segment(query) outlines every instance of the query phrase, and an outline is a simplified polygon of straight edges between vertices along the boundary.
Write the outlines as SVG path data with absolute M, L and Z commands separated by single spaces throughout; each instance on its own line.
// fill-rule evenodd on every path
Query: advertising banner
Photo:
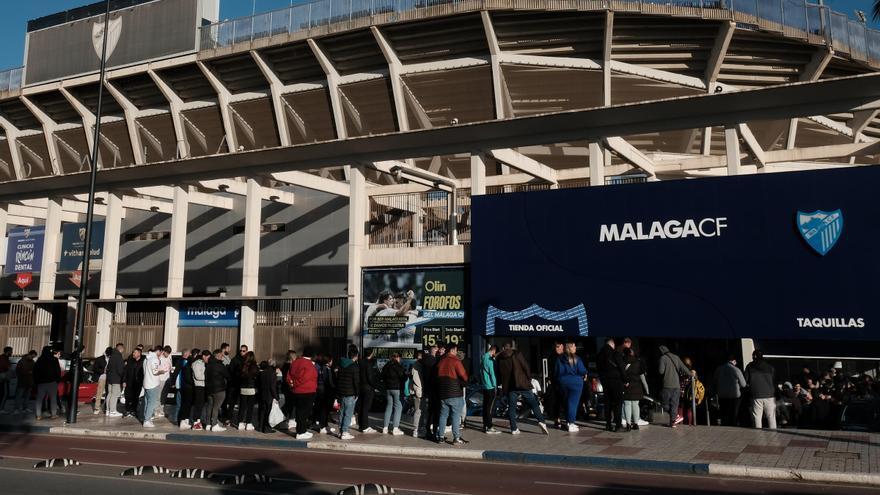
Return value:
M 420 349 L 424 346 L 442 343 L 466 343 L 466 312 L 465 275 L 462 267 L 392 270 L 365 270 L 363 274 L 363 290 L 364 320 L 363 347 L 411 349 Z
M 207 301 L 201 301 L 197 302 L 185 302 L 179 304 L 179 327 L 219 327 L 238 328 L 240 323 L 240 305 L 231 303 Z
M 41 270 L 41 266 L 45 228 L 41 226 L 39 227 L 28 227 L 11 229 L 8 234 L 7 256 L 5 268 L 5 273 L 10 274 L 38 272 Z
M 668 181 L 643 184 L 480 196 L 473 199 L 473 222 L 481 227 L 472 233 L 472 325 L 490 335 L 556 336 L 563 335 L 793 339 L 876 339 L 880 332 L 880 263 L 875 252 L 880 242 L 875 184 L 880 183 L 880 167 L 859 168 Z
M 82 257 L 85 244 L 86 223 L 67 223 L 62 226 L 62 242 L 61 255 L 58 269 L 62 272 L 70 272 L 82 269 Z M 89 254 L 90 270 L 100 270 L 100 261 L 103 255 L 105 221 L 97 221 L 92 223 L 92 229 L 90 241 L 91 248 Z

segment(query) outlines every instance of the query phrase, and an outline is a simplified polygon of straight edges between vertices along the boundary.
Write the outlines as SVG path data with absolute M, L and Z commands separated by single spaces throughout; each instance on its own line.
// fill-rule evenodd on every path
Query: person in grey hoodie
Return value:
M 714 374 L 714 382 L 719 400 L 721 421 L 723 426 L 738 426 L 738 415 L 741 398 L 741 390 L 747 386 L 747 383 L 742 372 L 736 365 L 737 364 L 736 357 L 731 355 L 727 362 L 718 367 Z
M 776 429 L 775 402 L 775 388 L 774 384 L 775 372 L 774 368 L 764 359 L 763 352 L 756 349 L 753 353 L 753 360 L 746 368 L 745 377 L 751 392 L 751 410 L 754 428 L 762 428 L 762 417 L 767 420 L 768 429 Z
M 202 351 L 200 356 L 193 361 L 191 371 L 194 385 L 193 391 L 192 430 L 203 430 L 204 407 L 206 398 L 205 393 L 205 374 L 206 364 L 212 357 L 211 351 L 206 349 Z
M 658 347 L 661 353 L 658 370 L 662 377 L 661 403 L 663 407 L 669 414 L 669 426 L 674 428 L 683 420 L 677 413 L 679 400 L 681 392 L 680 386 L 680 377 L 683 375 L 688 375 L 692 373 L 684 364 L 678 356 L 670 351 L 666 346 L 662 345 Z

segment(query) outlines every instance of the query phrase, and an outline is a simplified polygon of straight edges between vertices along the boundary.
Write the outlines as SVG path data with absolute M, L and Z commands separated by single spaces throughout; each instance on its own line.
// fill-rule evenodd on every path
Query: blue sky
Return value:
M 7 5 L 6 13 L 0 18 L 0 42 L 3 49 L 0 53 L 0 69 L 16 67 L 22 65 L 26 24 L 28 20 L 90 3 L 95 0 L 28 0 L 15 2 L 16 6 L 13 10 Z M 253 9 L 254 0 L 221 0 L 221 19 L 239 17 L 249 15 Z M 859 9 L 870 13 L 871 0 L 825 0 L 826 4 L 831 5 L 833 9 L 847 14 L 854 18 L 854 10 Z M 283 7 L 290 4 L 292 0 L 255 0 L 256 12 L 263 12 Z M 293 0 L 293 3 L 300 3 L 305 0 Z M 880 24 L 873 22 L 874 27 L 880 28 Z

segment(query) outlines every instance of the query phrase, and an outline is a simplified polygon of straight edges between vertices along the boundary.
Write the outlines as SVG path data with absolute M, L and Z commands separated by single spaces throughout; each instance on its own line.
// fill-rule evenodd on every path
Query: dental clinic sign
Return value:
M 11 274 L 39 272 L 41 268 L 42 255 L 45 232 L 44 227 L 24 227 L 10 230 L 8 234 L 8 242 L 5 272 Z
M 240 323 L 240 307 L 236 304 L 224 302 L 204 301 L 192 302 L 180 303 L 179 308 L 179 327 L 215 327 L 238 328 Z

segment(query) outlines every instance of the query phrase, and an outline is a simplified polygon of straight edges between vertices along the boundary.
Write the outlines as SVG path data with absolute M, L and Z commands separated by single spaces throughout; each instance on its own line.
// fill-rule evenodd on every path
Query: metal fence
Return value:
M 369 244 L 370 248 L 383 247 L 419 247 L 448 245 L 452 243 L 451 228 L 452 205 L 450 201 L 450 193 L 439 189 L 425 192 L 371 196 L 370 201 Z
M 334 356 L 342 356 L 345 350 L 347 331 L 347 297 L 336 297 L 334 298 L 316 298 L 261 300 L 257 301 L 254 337 L 254 351 L 258 360 L 274 358 L 279 364 L 286 358 L 287 349 L 301 351 L 306 346 L 313 346 Z
M 0 93 L 18 90 L 22 88 L 24 67 L 19 67 L 1 71 L 0 74 Z
M 13 347 L 13 355 L 20 356 L 31 350 L 35 350 L 39 353 L 43 347 L 50 344 L 50 327 L 47 322 L 38 321 L 36 305 L 24 302 L 0 305 L 0 347 Z
M 487 9 L 556 10 L 609 10 L 695 17 L 707 19 L 736 21 L 743 27 L 750 26 L 808 40 L 814 43 L 825 43 L 839 52 L 848 54 L 854 59 L 880 67 L 880 31 L 869 29 L 865 24 L 848 19 L 846 15 L 831 11 L 828 7 L 809 3 L 805 0 L 318 0 L 256 15 L 210 24 L 201 28 L 200 50 L 216 49 L 278 36 L 288 36 L 320 28 L 325 32 L 334 32 L 377 24 Z

